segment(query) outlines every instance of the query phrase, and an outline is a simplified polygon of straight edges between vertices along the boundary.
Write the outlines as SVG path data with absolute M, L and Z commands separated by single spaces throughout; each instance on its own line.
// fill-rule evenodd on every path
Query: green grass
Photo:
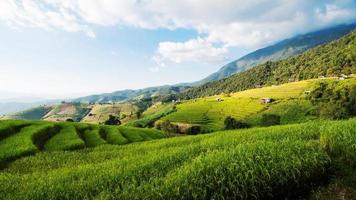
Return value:
M 102 126 L 100 131 L 101 131 L 100 133 L 105 140 L 110 144 L 117 144 L 119 145 L 126 144 L 129 142 L 128 139 L 123 136 L 119 130 L 119 128 L 115 126 Z
M 86 129 L 83 135 L 86 147 L 94 147 L 100 145 L 106 144 L 107 142 L 103 139 L 101 138 L 100 133 L 100 129 L 95 127 L 94 128 Z
M 225 97 L 223 102 L 218 102 L 215 98 L 217 97 L 210 97 L 201 99 L 188 101 L 177 105 L 177 111 L 170 114 L 162 118 L 162 120 L 169 120 L 172 122 L 176 122 L 192 124 L 199 125 L 203 127 L 204 129 L 212 131 L 221 130 L 224 126 L 223 122 L 228 115 L 241 120 L 262 110 L 267 106 L 262 104 L 261 104 L 259 100 L 246 98 Z
M 8 161 L 10 161 L 18 158 L 24 156 L 36 153 L 43 143 L 43 138 L 47 137 L 42 137 L 52 130 L 55 127 L 52 125 L 45 125 L 34 125 L 28 126 L 24 128 L 19 132 L 5 139 L 0 141 L 0 165 L 4 165 Z
M 344 121 L 309 122 L 309 123 L 230 131 L 217 132 L 213 134 L 172 138 L 118 146 L 114 145 L 102 145 L 95 148 L 88 148 L 76 151 L 54 152 L 45 152 L 17 160 L 9 165 L 6 169 L 0 172 L 0 196 L 5 199 L 182 199 L 220 199 L 224 197 L 230 199 L 291 199 L 299 197 L 305 197 L 313 186 L 318 185 L 330 175 L 329 167 L 335 158 L 341 156 L 346 161 L 354 159 L 354 148 L 356 119 Z M 120 127 L 120 131 L 128 131 L 128 127 Z
M 163 133 L 157 130 L 134 128 L 122 128 L 124 135 L 118 130 L 122 127 L 114 126 L 107 126 L 79 123 L 62 122 L 58 123 L 43 121 L 31 121 L 9 120 L 0 120 L 0 168 L 4 167 L 17 159 L 29 155 L 35 154 L 42 151 L 57 151 L 68 150 L 66 151 L 81 149 L 87 147 L 95 147 L 99 145 L 110 144 L 122 145 L 128 143 L 157 139 L 164 137 Z
M 67 150 L 71 150 L 83 148 L 85 147 L 85 143 L 84 142 L 78 135 L 76 129 L 73 125 L 67 124 L 63 125 L 62 126 L 60 132 L 54 136 L 45 144 L 44 149 L 50 151 Z
M 302 81 L 283 84 L 274 86 L 270 86 L 266 87 L 247 90 L 233 94 L 232 96 L 236 97 L 249 98 L 261 98 L 268 97 L 276 99 L 295 98 L 299 98 L 305 91 L 309 90 L 315 80 L 308 80 L 306 81 Z
M 130 142 L 136 142 L 147 141 L 155 139 L 159 139 L 164 137 L 161 131 L 154 129 L 142 128 L 138 128 L 122 126 L 118 128 L 119 129 L 122 135 Z
M 270 105 L 269 105 L 267 109 L 262 111 L 255 115 L 252 115 L 246 118 L 246 122 L 252 126 L 259 126 L 261 125 L 262 115 L 267 114 L 274 114 L 280 116 L 281 121 L 280 122 L 281 124 L 285 124 L 300 123 L 305 122 L 316 119 L 317 117 L 312 115 L 314 111 L 314 107 L 312 105 L 308 100 L 299 99 L 295 99 L 293 100 L 281 100 Z
M 172 104 L 162 104 L 160 105 L 155 105 L 149 108 L 143 113 L 143 117 L 139 119 L 126 124 L 125 123 L 126 126 L 143 127 L 149 127 L 154 125 L 154 122 L 163 117 L 175 111 L 174 105 Z
M 0 140 L 1 140 L 14 134 L 20 130 L 24 127 L 28 125 L 28 123 L 26 122 L 14 120 L 5 120 L 0 123 Z

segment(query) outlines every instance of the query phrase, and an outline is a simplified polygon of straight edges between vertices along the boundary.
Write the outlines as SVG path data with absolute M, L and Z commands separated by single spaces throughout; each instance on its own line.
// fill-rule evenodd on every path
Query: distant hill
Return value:
M 273 62 L 269 61 L 265 63 L 252 68 L 248 70 L 218 81 L 210 82 L 195 88 L 189 90 L 180 95 L 181 98 L 187 99 L 213 95 L 240 91 L 265 85 L 272 85 L 290 82 L 315 78 L 322 76 L 337 76 L 343 74 L 356 74 L 356 30 L 347 35 L 335 41 L 311 49 L 297 56 L 282 60 Z
M 255 51 L 244 56 L 239 59 L 229 63 L 224 66 L 219 70 L 200 81 L 193 83 L 193 85 L 200 85 L 209 82 L 223 79 L 239 72 L 242 72 L 255 66 L 263 63 L 267 61 L 275 61 L 287 58 L 301 53 L 309 49 L 319 45 L 324 44 L 339 38 L 343 36 L 348 33 L 356 27 L 356 24 L 349 25 L 341 25 L 301 35 L 296 36 L 282 41 L 275 44 Z
M 77 102 L 88 103 L 92 103 L 113 102 L 117 102 L 129 100 L 133 99 L 148 98 L 153 98 L 157 96 L 163 96 L 173 94 L 177 94 L 190 88 L 190 86 L 182 85 L 173 86 L 165 85 L 166 86 L 151 87 L 143 89 L 133 90 L 126 90 L 118 91 L 110 93 L 99 94 L 97 95 L 92 95 L 75 99 L 73 101 Z
M 217 72 L 212 74 L 203 80 L 191 83 L 185 83 L 174 85 L 168 85 L 135 90 L 128 90 L 116 91 L 114 92 L 88 96 L 79 98 L 72 100 L 84 103 L 105 102 L 117 102 L 140 98 L 144 98 L 158 96 L 165 96 L 182 92 L 194 86 L 198 86 L 213 81 L 220 80 L 236 73 L 241 72 L 268 61 L 274 61 L 290 57 L 301 53 L 315 46 L 326 43 L 339 38 L 348 33 L 356 27 L 355 23 L 350 25 L 341 25 L 302 35 L 299 35 L 289 39 L 284 40 L 275 44 L 258 50 L 244 56 L 243 57 L 224 66 Z

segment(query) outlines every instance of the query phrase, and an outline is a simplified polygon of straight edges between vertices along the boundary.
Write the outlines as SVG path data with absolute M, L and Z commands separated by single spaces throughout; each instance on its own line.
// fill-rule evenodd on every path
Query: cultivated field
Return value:
M 163 138 L 163 135 L 160 131 L 152 129 L 142 129 L 131 127 L 103 126 L 80 123 L 72 123 L 68 122 L 56 123 L 41 121 L 18 121 L 10 120 L 8 121 L 0 121 L 0 167 L 4 167 L 11 162 L 22 157 L 35 154 L 44 151 L 50 151 L 73 150 L 82 149 L 86 147 L 94 147 L 106 144 L 117 144 L 117 145 Z
M 233 117 L 239 120 L 251 122 L 251 125 L 258 125 L 258 120 L 260 120 L 260 116 L 258 114 L 266 110 L 271 106 L 274 106 L 284 100 L 288 101 L 291 99 L 296 99 L 301 100 L 304 96 L 304 92 L 309 90 L 312 86 L 315 80 L 310 80 L 306 81 L 294 82 L 281 85 L 253 89 L 227 95 L 219 95 L 186 101 L 176 106 L 177 111 L 172 113 L 161 119 L 162 120 L 168 120 L 172 122 L 199 125 L 206 131 L 215 131 L 223 129 L 224 125 L 223 123 L 225 118 L 229 116 Z M 261 104 L 261 98 L 273 98 L 276 101 L 272 104 Z M 286 119 L 282 115 L 282 123 L 294 120 Z M 287 113 L 286 115 L 293 114 L 291 113 Z
M 74 151 L 45 151 L 38 153 L 34 156 L 24 157 L 8 164 L 0 173 L 0 196 L 4 199 L 181 199 L 237 199 L 279 199 L 303 197 L 307 197 L 311 188 L 324 183 L 334 172 L 336 161 L 338 166 L 355 166 L 356 156 L 356 119 L 346 121 L 314 122 L 309 123 L 242 130 L 219 132 L 204 135 L 173 138 L 125 145 L 101 145 L 97 147 Z M 23 141 L 35 131 L 30 125 L 21 129 L 22 134 L 11 134 L 1 140 Z M 110 141 L 110 130 L 106 130 L 106 143 Z M 35 130 L 43 130 L 47 125 L 39 125 Z M 72 136 L 73 129 L 68 131 Z M 127 137 L 124 130 L 122 136 Z M 84 127 L 78 127 L 82 132 Z M 17 135 L 24 135 L 15 139 Z

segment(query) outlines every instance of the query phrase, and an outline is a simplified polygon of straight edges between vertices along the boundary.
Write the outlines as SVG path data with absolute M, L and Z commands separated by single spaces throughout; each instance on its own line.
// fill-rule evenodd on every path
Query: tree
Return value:
M 70 118 L 69 118 L 65 120 L 67 121 L 65 122 L 74 122 L 74 120 Z
M 280 117 L 279 115 L 271 114 L 263 114 L 262 117 L 262 123 L 261 121 L 262 126 L 266 126 L 279 125 L 280 123 Z
M 193 126 L 189 127 L 186 131 L 186 134 L 191 135 L 195 135 L 200 133 L 201 131 L 201 127 L 199 126 Z
M 109 125 L 120 125 L 121 123 L 121 122 L 118 117 L 113 115 L 109 115 L 109 119 L 104 122 L 104 124 Z
M 245 123 L 237 120 L 233 118 L 230 116 L 229 116 L 225 118 L 224 123 L 224 129 L 226 130 L 237 129 L 244 128 L 248 128 L 248 124 Z
M 168 120 L 164 120 L 166 121 L 163 121 L 160 125 L 161 130 L 165 133 L 167 134 L 178 133 L 179 133 L 179 127 L 177 125 L 173 124 Z

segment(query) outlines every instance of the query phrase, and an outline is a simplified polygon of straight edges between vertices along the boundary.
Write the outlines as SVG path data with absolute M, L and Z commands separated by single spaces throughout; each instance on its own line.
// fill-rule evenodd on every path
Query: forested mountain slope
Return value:
M 356 73 L 356 30 L 337 40 L 321 46 L 316 47 L 307 51 L 300 55 L 283 60 L 274 62 L 269 61 L 248 70 L 219 81 L 211 82 L 184 92 L 180 96 L 180 98 L 188 99 L 193 98 L 240 91 L 265 85 L 271 85 L 284 83 L 294 81 L 316 78 L 322 76 L 338 76 L 342 74 L 349 74 Z
M 200 85 L 208 82 L 220 80 L 224 78 L 228 77 L 234 74 L 244 71 L 264 62 L 269 61 L 275 61 L 287 58 L 292 56 L 297 55 L 309 49 L 319 45 L 324 44 L 337 39 L 347 34 L 355 28 L 356 24 L 352 24 L 350 25 L 341 25 L 324 29 L 317 31 L 297 36 L 284 40 L 273 45 L 268 46 L 264 48 L 259 49 L 244 56 L 239 59 L 229 63 L 224 66 L 218 71 L 210 75 L 204 79 L 193 84 L 194 85 Z

